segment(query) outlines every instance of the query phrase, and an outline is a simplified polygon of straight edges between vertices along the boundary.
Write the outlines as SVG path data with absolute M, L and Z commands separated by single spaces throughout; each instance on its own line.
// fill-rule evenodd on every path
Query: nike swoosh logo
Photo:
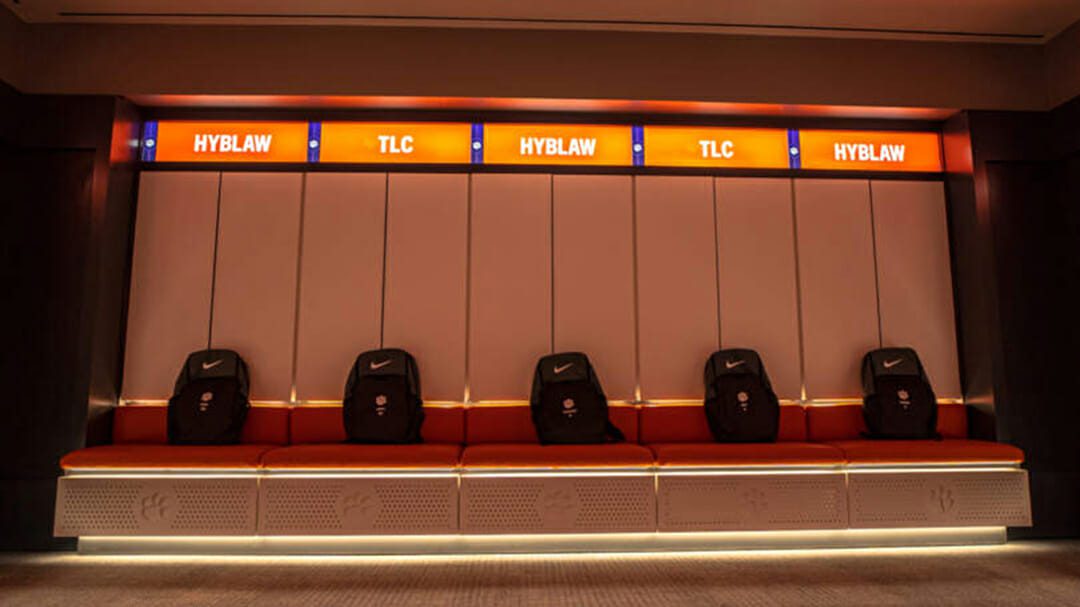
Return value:
M 729 361 L 725 361 L 725 369 L 732 369 L 737 367 L 745 363 L 745 360 L 740 360 L 733 363 L 733 362 Z
M 373 360 L 369 365 L 371 370 L 376 370 L 391 364 L 392 359 L 388 359 L 376 364 Z
M 889 361 L 888 360 L 883 363 L 884 369 L 889 369 L 903 362 L 902 358 Z
M 561 366 L 557 366 L 553 369 L 555 374 L 560 374 L 573 366 L 574 363 L 569 363 Z
M 209 363 L 205 362 L 201 364 L 202 370 L 208 370 L 213 368 L 219 365 L 223 362 L 223 358 Z

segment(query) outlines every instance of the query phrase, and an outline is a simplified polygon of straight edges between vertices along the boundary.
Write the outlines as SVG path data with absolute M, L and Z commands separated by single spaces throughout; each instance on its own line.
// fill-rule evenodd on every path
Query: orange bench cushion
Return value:
M 300 405 L 293 408 L 290 419 L 291 444 L 330 443 L 342 443 L 346 439 L 343 421 L 343 410 L 341 406 Z M 424 443 L 447 443 L 460 444 L 464 438 L 464 410 L 460 407 L 441 407 L 425 406 L 425 418 L 420 432 Z
M 642 444 L 665 443 L 702 443 L 713 442 L 714 438 L 709 428 L 702 401 L 683 404 L 670 404 L 646 406 L 642 408 L 640 419 L 640 434 Z M 780 407 L 780 417 L 777 441 L 807 441 L 805 414 L 802 407 L 797 405 L 786 405 Z
M 753 466 L 766 465 L 785 466 L 808 465 L 838 465 L 844 462 L 843 453 L 837 448 L 827 445 L 799 442 L 753 443 L 662 443 L 649 445 L 656 455 L 656 462 L 661 466 Z
M 546 445 L 514 443 L 473 445 L 466 447 L 462 456 L 462 463 L 465 467 L 484 468 L 588 468 L 615 467 L 647 467 L 652 465 L 654 460 L 652 452 L 647 448 L 631 443 L 620 443 L 577 445 Z
M 527 403 L 509 405 L 480 405 L 469 408 L 466 412 L 466 443 L 471 445 L 476 444 L 501 443 L 539 443 L 532 421 L 530 409 Z M 627 441 L 634 444 L 638 441 L 638 412 L 633 406 L 621 405 L 609 405 L 609 420 L 623 432 Z
M 120 444 L 84 448 L 68 454 L 61 459 L 60 464 L 63 469 L 101 468 L 110 469 L 155 469 L 159 470 L 178 469 L 258 468 L 263 454 L 275 447 L 274 445 L 233 445 L 207 446 L 128 444 Z
M 358 444 L 307 444 L 273 449 L 265 454 L 262 459 L 263 467 L 271 469 L 308 469 L 325 468 L 329 469 L 396 468 L 457 468 L 461 449 L 459 445 L 443 444 L 378 445 Z
M 939 440 L 862 440 L 834 441 L 829 443 L 842 451 L 849 464 L 901 464 L 924 463 L 940 464 L 951 463 L 1020 463 L 1025 459 L 1022 450 L 1010 445 L 993 442 L 962 439 Z
M 115 408 L 113 412 L 113 444 L 167 444 L 167 405 L 123 405 Z M 289 408 L 281 406 L 257 406 L 249 409 L 241 437 L 241 444 L 287 444 L 289 440 Z
M 809 440 L 819 442 L 861 439 L 866 430 L 861 403 L 850 405 L 826 405 L 810 406 L 806 409 Z M 967 439 L 967 410 L 964 404 L 939 404 L 937 432 L 945 439 Z

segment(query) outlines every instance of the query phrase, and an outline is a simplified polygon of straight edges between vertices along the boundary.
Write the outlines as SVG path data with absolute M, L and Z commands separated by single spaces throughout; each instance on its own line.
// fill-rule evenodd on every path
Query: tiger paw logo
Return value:
M 573 418 L 578 411 L 575 401 L 571 398 L 567 398 L 562 401 L 563 412 L 562 410 L 563 415 L 569 418 Z
M 930 494 L 932 502 L 941 514 L 946 514 L 952 511 L 956 505 L 956 501 L 952 490 L 944 485 L 941 485 L 931 490 Z
M 571 491 L 567 489 L 559 489 L 547 490 L 543 495 L 541 501 L 541 506 L 543 515 L 548 521 L 552 521 L 561 524 L 568 524 L 573 521 L 577 513 L 577 503 Z
M 751 513 L 759 514 L 768 508 L 766 495 L 761 490 L 755 489 L 747 489 L 740 494 L 741 499 Z
M 379 506 L 377 496 L 367 489 L 362 489 L 344 495 L 341 501 L 340 510 L 342 518 L 346 520 L 359 521 L 370 519 Z
M 171 513 L 171 501 L 169 497 L 158 492 L 154 492 L 142 497 L 139 502 L 139 515 L 141 519 L 147 522 L 163 521 Z
M 910 395 L 908 391 L 900 388 L 897 392 L 897 396 L 899 403 L 903 409 L 907 410 L 911 404 L 910 399 Z
M 379 416 L 383 416 L 387 409 L 388 402 L 388 397 L 380 394 L 381 395 L 377 395 L 374 401 L 376 413 Z

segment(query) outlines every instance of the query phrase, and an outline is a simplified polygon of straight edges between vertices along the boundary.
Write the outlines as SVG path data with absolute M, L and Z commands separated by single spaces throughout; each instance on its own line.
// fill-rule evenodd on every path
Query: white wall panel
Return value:
M 479 174 L 473 176 L 471 209 L 470 306 L 468 361 L 468 382 L 471 400 L 527 400 L 530 394 L 533 371 L 538 358 L 551 351 L 551 179 L 550 175 Z
M 861 396 L 860 367 L 862 356 L 871 349 L 880 347 L 873 241 L 868 182 L 864 180 L 838 180 L 800 179 L 795 181 L 796 218 L 802 316 L 805 384 L 808 399 L 852 398 Z
M 796 270 L 791 180 L 786 179 L 719 178 L 715 181 L 717 215 L 721 343 L 724 348 L 746 347 L 757 350 L 762 357 L 775 390 L 781 399 L 799 399 L 801 391 L 801 378 Z
M 306 178 L 304 202 L 297 346 L 296 390 L 298 400 L 340 400 L 351 363 L 360 352 L 380 347 L 384 234 L 386 204 L 386 175 L 381 173 L 310 173 Z
M 125 353 L 123 396 L 128 399 L 165 399 L 171 395 L 176 375 L 189 352 L 207 347 L 208 341 L 219 180 L 221 174 L 214 172 L 143 172 L 140 177 Z
M 718 346 L 718 322 L 716 257 L 717 253 L 711 178 L 703 177 L 644 176 L 636 178 L 637 246 L 639 316 L 640 384 L 644 399 L 699 398 L 703 396 L 702 372 L 706 359 Z
M 958 398 L 962 396 L 959 377 L 944 187 L 941 182 L 874 181 L 871 185 L 876 244 L 882 337 L 884 346 L 910 346 L 916 349 L 939 397 Z
M 386 275 L 383 347 L 402 347 L 418 358 L 424 398 L 430 400 L 460 400 L 464 397 L 466 329 L 466 261 L 468 220 L 468 176 L 455 174 L 392 174 L 389 178 Z
M 588 354 L 609 398 L 615 400 L 633 400 L 636 381 L 633 255 L 633 231 L 632 180 L 628 176 L 560 175 L 554 177 L 554 341 L 556 351 L 582 351 Z
M 211 338 L 212 347 L 234 349 L 247 361 L 251 376 L 251 399 L 256 400 L 289 400 L 292 387 L 294 332 L 296 310 L 297 262 L 300 228 L 302 175 L 287 173 L 225 173 L 222 179 L 221 202 Z

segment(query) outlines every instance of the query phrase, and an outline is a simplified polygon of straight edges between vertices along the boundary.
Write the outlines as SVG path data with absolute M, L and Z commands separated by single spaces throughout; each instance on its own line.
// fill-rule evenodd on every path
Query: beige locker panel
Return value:
M 393 174 L 389 177 L 386 274 L 383 346 L 405 348 L 417 358 L 422 378 L 423 397 L 428 400 L 461 400 L 464 395 L 465 380 L 466 304 L 466 267 L 469 176 L 453 174 Z
M 640 382 L 643 399 L 698 398 L 703 396 L 702 369 L 707 358 L 718 346 L 717 257 L 713 196 L 711 179 L 706 177 L 674 177 L 646 176 L 636 178 L 637 246 L 639 312 Z
M 556 351 L 582 351 L 588 354 L 609 398 L 615 400 L 633 400 L 636 380 L 634 309 L 632 178 L 626 176 L 560 175 L 554 177 L 554 346 Z
M 293 378 L 293 355 L 302 187 L 303 175 L 287 173 L 225 173 L 222 179 L 221 204 L 211 338 L 212 347 L 237 350 L 248 364 L 251 378 L 251 399 L 258 401 L 289 401 Z
M 380 347 L 384 230 L 386 206 L 386 174 L 314 173 L 307 175 L 304 199 L 297 347 L 296 391 L 298 400 L 340 400 L 346 376 L 354 359 L 360 352 Z
M 220 174 L 215 172 L 143 172 L 140 176 L 125 355 L 123 395 L 126 399 L 167 399 L 171 394 L 176 375 L 188 353 L 208 346 L 218 193 Z
M 800 399 L 801 387 L 797 288 L 791 181 L 786 179 L 719 178 L 715 182 L 716 194 L 721 343 L 724 348 L 745 347 L 756 349 L 764 360 L 774 388 L 781 399 Z
M 959 377 L 944 187 L 940 182 L 875 181 L 871 183 L 883 346 L 911 346 L 916 349 L 939 397 L 958 398 L 962 396 Z
M 864 180 L 819 180 L 801 179 L 795 181 L 795 193 L 804 357 L 804 380 L 808 399 L 856 398 L 861 396 L 860 371 L 861 357 L 869 350 L 879 347 L 879 334 L 872 226 L 868 182 Z
M 530 395 L 532 376 L 537 358 L 551 351 L 551 177 L 547 175 L 480 174 L 472 177 L 471 200 L 471 224 L 468 371 L 470 400 L 527 400 Z

